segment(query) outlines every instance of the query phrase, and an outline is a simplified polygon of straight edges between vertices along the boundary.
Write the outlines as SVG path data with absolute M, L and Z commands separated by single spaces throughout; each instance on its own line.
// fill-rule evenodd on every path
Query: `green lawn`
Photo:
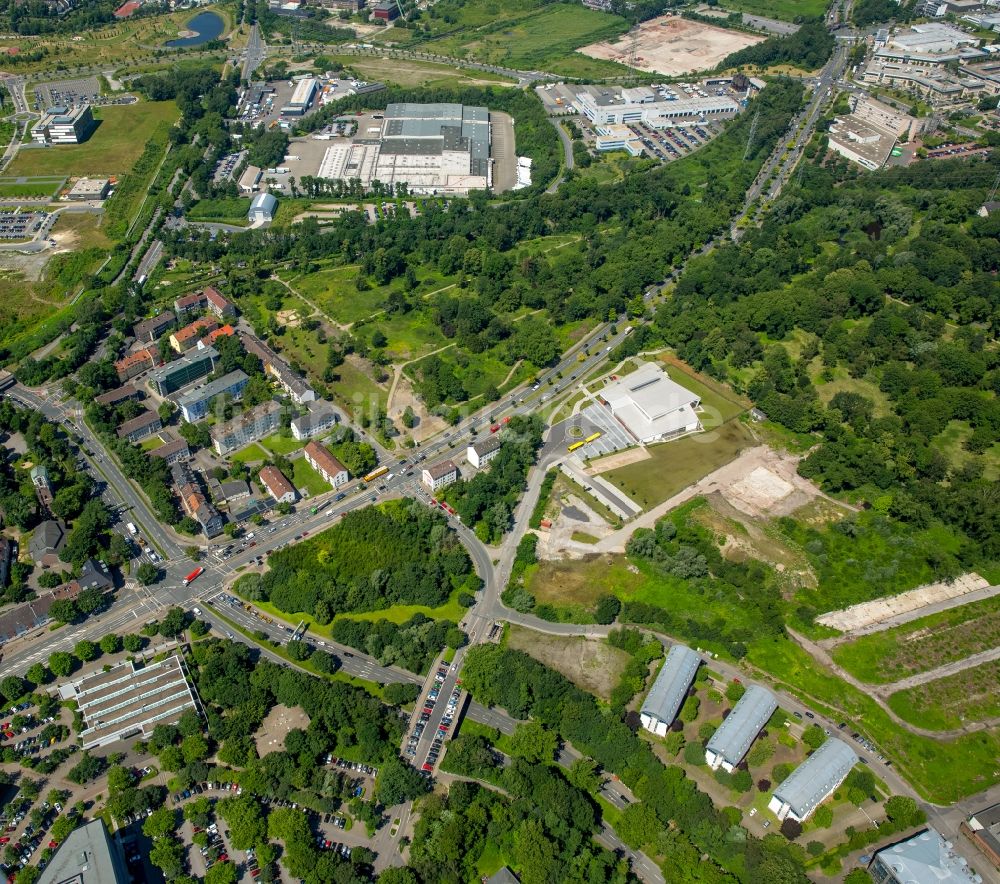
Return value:
M 904 625 L 869 635 L 835 647 L 832 653 L 836 662 L 857 678 L 870 683 L 890 683 L 920 672 L 924 672 L 1000 645 L 1000 595 L 988 599 L 956 607 L 912 621 Z
M 293 471 L 292 481 L 297 489 L 305 489 L 313 498 L 330 490 L 330 486 L 324 481 L 321 475 L 302 458 L 298 458 L 292 461 Z
M 65 176 L 49 176 L 33 178 L 23 182 L 13 177 L 5 176 L 0 179 L 0 198 L 22 198 L 41 197 L 52 198 L 66 180 Z
M 421 87 L 431 89 L 444 87 L 451 88 L 488 83 L 513 84 L 510 79 L 486 71 L 468 70 L 448 65 L 394 57 L 390 66 L 382 59 L 344 55 L 327 55 L 331 60 L 338 61 L 369 80 L 380 81 L 406 87 Z
M 979 456 L 965 449 L 964 444 L 972 434 L 972 429 L 968 422 L 954 420 L 949 422 L 945 429 L 930 444 L 945 456 L 953 468 L 960 469 L 971 461 L 980 462 L 984 468 L 983 476 L 989 481 L 996 482 L 1000 477 L 1000 443 L 995 443 Z
M 100 118 L 100 124 L 88 140 L 81 144 L 21 149 L 5 173 L 8 177 L 23 176 L 120 176 L 130 171 L 147 143 L 157 131 L 166 132 L 178 118 L 179 110 L 173 101 L 161 102 L 141 102 L 131 105 L 113 105 L 95 109 L 95 117 Z
M 743 401 L 729 388 L 704 376 L 698 377 L 695 373 L 669 354 L 660 357 L 665 364 L 665 369 L 673 380 L 699 396 L 705 412 L 702 416 L 702 424 L 708 426 L 712 422 L 717 423 L 727 421 L 745 412 L 749 406 L 748 402 Z
M 512 2 L 501 8 L 490 0 L 472 0 L 460 7 L 459 21 L 462 25 L 452 33 L 420 44 L 431 52 L 468 58 L 523 69 L 540 68 L 569 76 L 604 76 L 626 72 L 622 66 L 573 54 L 575 49 L 600 40 L 612 38 L 626 31 L 628 26 L 622 17 L 584 8 L 562 4 L 543 5 Z
M 262 440 L 259 444 L 275 454 L 287 455 L 304 447 L 306 442 L 297 440 L 291 435 L 285 436 L 279 432 Z
M 621 489 L 634 501 L 646 508 L 652 508 L 732 460 L 744 449 L 754 444 L 753 438 L 745 426 L 738 420 L 732 420 L 707 432 L 648 447 L 650 458 L 602 474 L 605 479 Z
M 250 463 L 269 460 L 271 456 L 269 452 L 261 447 L 258 443 L 251 443 L 251 444 L 235 452 L 228 457 L 228 460 L 235 463 Z

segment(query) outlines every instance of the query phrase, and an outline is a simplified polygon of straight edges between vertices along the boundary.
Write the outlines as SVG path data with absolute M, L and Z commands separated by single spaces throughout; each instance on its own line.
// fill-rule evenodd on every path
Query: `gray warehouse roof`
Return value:
M 720 726 L 706 744 L 706 750 L 722 756 L 725 761 L 734 766 L 742 760 L 760 731 L 777 708 L 777 701 L 771 692 L 758 685 L 752 685 L 746 691 Z
M 698 654 L 684 645 L 675 644 L 671 648 L 659 673 L 641 708 L 642 713 L 652 716 L 669 725 L 673 722 L 685 698 L 688 689 L 694 678 L 701 660 Z
M 251 212 L 260 209 L 273 215 L 277 207 L 277 200 L 271 193 L 258 193 L 252 200 L 250 208 Z
M 788 804 L 797 818 L 803 819 L 837 786 L 858 761 L 858 756 L 846 743 L 834 737 L 829 737 L 822 746 L 793 771 L 789 777 L 775 789 L 774 796 L 783 803 Z
M 125 884 L 129 877 L 120 848 L 109 836 L 103 820 L 98 818 L 73 830 L 59 847 L 38 879 L 39 884 L 53 884 L 69 882 L 76 884 Z
M 955 852 L 952 843 L 945 840 L 937 830 L 930 828 L 902 842 L 877 851 L 872 869 L 877 874 L 881 865 L 891 870 L 895 879 L 910 884 L 941 884 L 946 881 L 955 884 L 980 884 L 982 878 L 969 867 L 967 861 Z

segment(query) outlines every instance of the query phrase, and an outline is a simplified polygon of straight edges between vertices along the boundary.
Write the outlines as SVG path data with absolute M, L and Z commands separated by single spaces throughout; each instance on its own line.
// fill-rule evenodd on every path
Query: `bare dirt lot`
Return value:
M 763 37 L 717 27 L 671 15 L 665 15 L 640 24 L 637 28 L 613 42 L 603 41 L 583 47 L 578 51 L 590 57 L 626 64 L 635 39 L 635 68 L 672 77 L 713 68 L 729 54 L 763 41 Z
M 285 736 L 292 730 L 298 728 L 303 730 L 309 726 L 309 718 L 300 708 L 293 709 L 282 705 L 276 705 L 270 712 L 255 735 L 257 752 L 262 757 L 270 752 L 283 751 Z
M 564 637 L 544 635 L 535 631 L 511 625 L 508 635 L 508 647 L 523 651 L 546 665 L 559 671 L 582 689 L 608 700 L 628 661 L 628 654 L 601 641 L 579 637 Z

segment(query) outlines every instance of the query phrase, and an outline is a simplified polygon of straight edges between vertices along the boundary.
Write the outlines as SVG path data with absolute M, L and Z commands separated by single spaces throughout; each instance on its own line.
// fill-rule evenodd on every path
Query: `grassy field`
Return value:
M 261 440 L 260 444 L 268 450 L 276 454 L 287 455 L 293 452 L 297 451 L 305 446 L 305 441 L 296 440 L 292 435 L 284 436 L 280 432 Z
M 100 124 L 87 141 L 78 145 L 63 145 L 44 148 L 22 148 L 6 171 L 8 176 L 119 176 L 131 170 L 146 144 L 157 130 L 167 131 L 178 118 L 179 112 L 175 102 L 141 102 L 137 104 L 102 107 L 95 110 L 95 116 L 100 119 Z
M 50 235 L 56 237 L 60 234 L 69 234 L 74 248 L 79 249 L 93 248 L 104 249 L 110 249 L 113 244 L 105 235 L 101 228 L 102 216 L 87 212 L 61 212 L 51 230 Z
M 0 177 L 0 198 L 27 198 L 40 197 L 53 198 L 66 179 L 65 176 L 56 176 L 34 177 L 23 181 L 11 176 Z
M 902 626 L 869 635 L 835 647 L 832 654 L 836 662 L 859 679 L 871 683 L 890 683 L 920 672 L 924 672 L 1000 645 L 1000 596 L 960 606 L 915 620 Z
M 634 500 L 646 508 L 655 506 L 732 460 L 744 449 L 755 443 L 746 427 L 739 420 L 731 420 L 708 432 L 656 445 L 648 448 L 651 458 L 604 473 L 602 477 L 621 489 Z
M 461 7 L 460 26 L 451 32 L 423 43 L 421 47 L 433 52 L 523 69 L 539 68 L 569 76 L 605 76 L 624 73 L 626 69 L 619 65 L 576 55 L 575 50 L 582 46 L 619 35 L 627 29 L 625 19 L 589 9 L 557 4 L 542 6 L 512 3 L 502 10 L 491 0 L 475 0 Z
M 745 661 L 770 675 L 774 683 L 803 698 L 819 711 L 824 711 L 835 719 L 847 720 L 860 729 L 879 746 L 880 750 L 895 762 L 897 768 L 922 796 L 938 804 L 948 804 L 960 798 L 983 790 L 1000 781 L 996 760 L 1000 753 L 1000 732 L 994 729 L 961 736 L 952 740 L 937 740 L 914 735 L 902 729 L 868 696 L 838 678 L 789 639 L 754 642 Z
M 514 85 L 513 80 L 485 71 L 467 70 L 449 65 L 399 58 L 395 58 L 388 62 L 380 58 L 368 58 L 349 55 L 331 55 L 326 56 L 345 65 L 366 79 L 407 87 L 418 86 L 428 88 L 473 86 L 490 84 Z
M 611 594 L 632 598 L 639 592 L 644 582 L 644 577 L 629 568 L 627 560 L 621 556 L 602 556 L 594 555 L 583 560 L 561 561 L 544 561 L 530 567 L 525 580 L 526 587 L 535 597 L 538 603 L 546 603 L 561 608 L 579 609 L 592 614 L 598 600 L 601 596 Z
M 722 0 L 721 6 L 728 9 L 766 17 L 794 21 L 801 17 L 814 17 L 823 15 L 828 5 L 827 0 Z
M 918 686 L 892 694 L 888 699 L 889 706 L 903 719 L 925 728 L 944 730 L 961 727 L 964 723 L 993 720 L 1000 717 L 1000 692 L 996 689 L 1000 681 L 1000 661 L 994 660 Z
M 582 689 L 608 700 L 629 660 L 629 656 L 626 652 L 608 645 L 605 641 L 591 640 L 581 637 L 571 637 L 544 635 L 536 631 L 512 625 L 507 632 L 507 647 L 523 651 L 545 665 L 557 670 Z
M 932 441 L 931 445 L 946 457 L 953 468 L 960 469 L 971 461 L 980 462 L 984 468 L 984 478 L 994 482 L 1000 479 L 1000 443 L 995 443 L 980 455 L 976 455 L 964 448 L 964 443 L 972 434 L 972 429 L 967 421 L 949 421 L 945 429 Z
M 309 495 L 314 497 L 330 490 L 330 486 L 324 481 L 321 475 L 302 458 L 298 458 L 292 461 L 293 469 L 292 481 L 296 489 L 305 489 Z
M 266 450 L 260 447 L 259 443 L 252 443 L 229 456 L 229 462 L 250 463 L 265 461 L 270 459 L 270 453 Z

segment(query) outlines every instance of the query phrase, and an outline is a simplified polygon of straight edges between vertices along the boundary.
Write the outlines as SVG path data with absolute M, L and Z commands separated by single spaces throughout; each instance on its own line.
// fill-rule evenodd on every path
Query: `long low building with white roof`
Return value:
M 777 708 L 778 704 L 773 694 L 759 685 L 752 685 L 746 691 L 726 718 L 708 741 L 705 748 L 706 763 L 714 770 L 720 767 L 731 773 L 744 758 L 753 742 Z

